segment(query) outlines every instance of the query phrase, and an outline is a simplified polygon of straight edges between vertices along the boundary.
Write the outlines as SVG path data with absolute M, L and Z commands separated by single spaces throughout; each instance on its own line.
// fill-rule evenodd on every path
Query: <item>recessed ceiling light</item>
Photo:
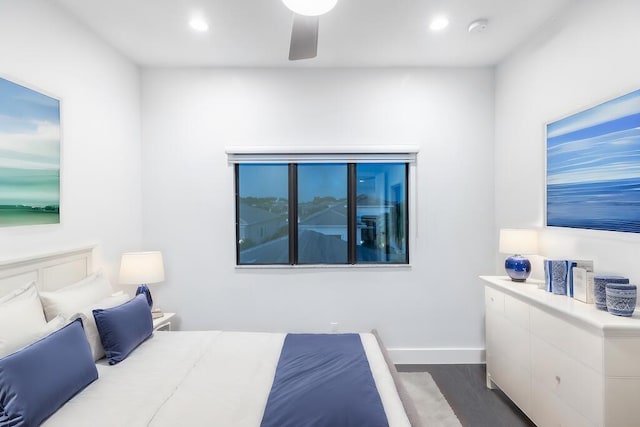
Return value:
M 338 0 L 282 0 L 285 5 L 296 14 L 308 16 L 317 16 L 325 14 L 334 8 Z
M 199 17 L 193 17 L 189 22 L 189 27 L 195 31 L 201 32 L 205 32 L 209 30 L 209 26 L 205 20 L 203 18 Z
M 447 17 L 443 15 L 440 15 L 433 18 L 429 26 L 429 28 L 433 31 L 439 31 L 443 30 L 448 27 L 449 23 L 449 21 Z

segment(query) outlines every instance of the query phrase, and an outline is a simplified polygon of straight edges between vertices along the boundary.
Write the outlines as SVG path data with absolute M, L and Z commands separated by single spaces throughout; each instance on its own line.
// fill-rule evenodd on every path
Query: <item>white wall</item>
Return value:
M 493 71 L 489 69 L 295 69 L 263 69 L 173 70 L 151 69 L 142 72 L 143 156 L 143 240 L 145 248 L 163 250 L 168 280 L 154 288 L 155 300 L 163 309 L 179 313 L 182 329 L 212 329 L 328 331 L 332 321 L 340 322 L 340 331 L 379 329 L 388 347 L 408 349 L 394 352 L 397 362 L 435 362 L 480 361 L 484 347 L 482 290 L 477 275 L 492 271 L 496 255 L 489 249 L 494 241 L 493 158 Z M 417 215 L 410 227 L 415 238 L 410 268 L 292 269 L 235 269 L 233 168 L 227 164 L 224 146 L 263 145 L 343 145 L 347 144 L 414 144 L 420 146 L 417 170 Z
M 137 250 L 141 244 L 140 103 L 139 72 L 137 68 L 50 2 L 42 0 L 0 0 L 0 76 L 45 91 L 61 100 L 62 151 L 61 190 L 61 225 L 0 228 L 0 260 L 95 243 L 100 245 L 96 254 L 98 265 L 104 265 L 114 280 L 117 272 L 120 253 L 125 250 Z
M 600 1 L 586 0 L 577 2 L 574 8 L 543 31 L 539 37 L 521 48 L 517 54 L 502 63 L 496 71 L 496 140 L 495 144 L 496 214 L 496 227 L 526 227 L 543 225 L 545 168 L 545 124 L 615 97 L 640 88 L 640 58 L 637 53 L 640 36 L 640 2 L 633 0 Z M 632 281 L 640 284 L 640 236 L 634 234 L 553 228 L 543 231 L 542 254 L 552 258 L 594 259 L 597 272 L 616 273 L 630 277 Z M 542 277 L 540 257 L 536 257 L 534 276 Z M 496 266 L 497 273 L 504 274 L 504 270 Z

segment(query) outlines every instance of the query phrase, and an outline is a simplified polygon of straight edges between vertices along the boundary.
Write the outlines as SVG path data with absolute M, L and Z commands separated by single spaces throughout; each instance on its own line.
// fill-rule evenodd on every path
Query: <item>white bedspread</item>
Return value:
M 268 333 L 206 331 L 202 332 L 157 332 L 139 347 L 124 361 L 111 367 L 103 360 L 98 362 L 99 379 L 93 383 L 67 403 L 42 425 L 47 427 L 104 426 L 114 427 L 161 426 L 189 427 L 194 426 L 255 427 L 260 425 L 284 339 L 285 334 Z M 360 334 L 390 426 L 410 426 L 381 352 L 373 334 Z

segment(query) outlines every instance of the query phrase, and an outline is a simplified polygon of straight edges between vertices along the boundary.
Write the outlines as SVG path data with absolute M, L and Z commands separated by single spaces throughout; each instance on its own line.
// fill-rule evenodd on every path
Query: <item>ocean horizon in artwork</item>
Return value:
M 552 226 L 640 233 L 640 90 L 638 90 L 548 125 L 547 130 L 547 225 Z
M 60 223 L 60 105 L 58 100 L 0 77 L 0 227 L 9 226 Z

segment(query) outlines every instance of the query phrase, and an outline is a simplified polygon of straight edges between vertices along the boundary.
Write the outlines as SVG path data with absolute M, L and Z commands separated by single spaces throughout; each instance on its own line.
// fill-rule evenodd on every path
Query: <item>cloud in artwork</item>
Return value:
M 640 112 L 640 90 L 631 93 L 578 113 L 550 124 L 547 128 L 547 137 L 552 138 L 579 130 L 588 128 Z
M 60 128 L 57 124 L 46 122 L 34 122 L 35 130 L 32 132 L 8 133 L 0 133 L 0 168 L 18 168 L 41 169 L 59 169 L 60 157 Z

